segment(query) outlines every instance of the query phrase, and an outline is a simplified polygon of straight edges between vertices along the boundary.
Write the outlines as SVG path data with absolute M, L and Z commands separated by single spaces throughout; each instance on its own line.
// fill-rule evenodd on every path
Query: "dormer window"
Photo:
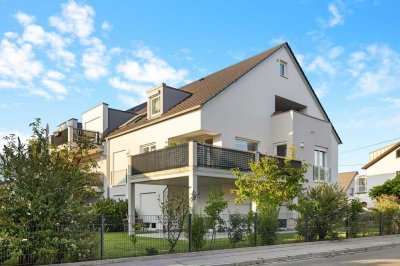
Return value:
M 161 113 L 160 99 L 160 95 L 153 97 L 150 100 L 150 108 L 151 114 L 149 115 L 153 116 L 157 115 Z
M 280 70 L 280 76 L 283 77 L 287 78 L 287 63 L 284 61 L 280 60 L 280 66 L 279 64 Z

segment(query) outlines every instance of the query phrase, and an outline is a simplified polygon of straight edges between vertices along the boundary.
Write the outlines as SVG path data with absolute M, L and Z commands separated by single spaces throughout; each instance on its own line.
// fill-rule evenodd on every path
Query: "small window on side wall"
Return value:
M 276 144 L 275 147 L 275 154 L 276 156 L 285 157 L 287 156 L 287 145 L 286 143 L 282 143 L 280 144 Z
M 283 77 L 287 78 L 287 63 L 284 61 L 280 60 L 279 68 L 280 72 L 280 76 Z
M 399 148 L 396 152 L 396 158 L 400 158 L 400 150 Z
M 247 140 L 238 138 L 236 138 L 235 141 L 235 148 L 239 150 L 250 151 L 254 151 L 254 152 L 258 150 L 258 143 L 254 141 Z

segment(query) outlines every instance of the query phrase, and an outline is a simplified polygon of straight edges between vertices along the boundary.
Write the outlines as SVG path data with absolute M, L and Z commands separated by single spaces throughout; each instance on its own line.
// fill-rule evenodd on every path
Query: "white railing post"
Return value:
M 128 198 L 128 233 L 129 235 L 133 235 L 135 233 L 134 229 L 135 219 L 135 183 L 131 183 L 130 176 L 131 178 L 132 173 L 132 169 L 131 160 L 132 158 L 128 153 L 127 158 L 127 165 L 126 178 L 128 190 L 127 192 Z

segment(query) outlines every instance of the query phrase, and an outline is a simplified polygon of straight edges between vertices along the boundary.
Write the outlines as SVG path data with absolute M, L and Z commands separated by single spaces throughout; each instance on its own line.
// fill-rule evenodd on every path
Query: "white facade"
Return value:
M 126 165 L 129 172 L 130 156 L 140 154 L 142 145 L 154 143 L 157 150 L 164 148 L 170 143 L 178 144 L 195 141 L 231 149 L 235 149 L 235 142 L 238 138 L 252 141 L 258 144 L 258 152 L 263 154 L 274 155 L 274 145 L 280 143 L 286 143 L 287 147 L 295 146 L 297 159 L 303 160 L 311 165 L 307 175 L 310 185 L 314 185 L 313 170 L 315 159 L 315 151 L 320 150 L 325 154 L 324 166 L 330 174 L 329 182 L 336 182 L 338 172 L 338 145 L 340 141 L 299 67 L 286 46 L 272 55 L 201 107 L 165 120 L 139 127 L 132 130 L 115 135 L 108 138 L 108 158 L 119 152 L 127 153 Z M 201 169 L 196 166 L 175 171 L 171 170 L 138 175 L 128 175 L 127 183 L 134 184 L 134 187 L 128 186 L 127 192 L 135 195 L 130 196 L 131 210 L 136 209 L 140 214 L 140 208 L 143 204 L 139 196 L 141 192 L 140 184 L 159 185 L 154 187 L 155 195 L 160 195 L 167 186 L 169 192 L 174 191 L 177 187 L 194 183 L 200 196 L 196 203 L 199 210 L 203 210 L 210 185 L 216 185 L 221 187 L 230 201 L 229 209 L 247 213 L 250 208 L 250 203 L 245 203 L 241 206 L 237 206 L 233 203 L 234 197 L 230 190 L 234 187 L 231 173 L 227 171 Z M 286 62 L 286 77 L 280 76 L 279 65 L 281 60 Z M 120 171 L 110 164 L 110 176 L 113 172 Z M 286 105 L 291 103 L 300 110 L 292 110 Z M 125 181 L 121 178 L 117 183 L 122 185 Z M 280 100 L 276 100 L 276 96 L 280 96 Z M 279 103 L 283 98 L 284 104 Z M 160 214 L 155 210 L 155 214 Z
M 385 181 L 393 179 L 400 171 L 400 144 L 396 143 L 371 152 L 370 153 L 370 160 L 372 161 L 363 168 L 366 170 L 365 176 L 366 180 L 366 193 L 357 193 L 360 200 L 367 203 L 368 207 L 373 207 L 374 203 L 372 199 L 368 195 L 370 189 L 376 186 L 382 185 Z M 357 188 L 357 182 L 356 185 Z

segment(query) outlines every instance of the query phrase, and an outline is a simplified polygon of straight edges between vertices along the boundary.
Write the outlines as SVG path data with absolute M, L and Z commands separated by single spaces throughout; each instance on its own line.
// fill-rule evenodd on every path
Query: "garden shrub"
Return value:
M 105 222 L 104 220 L 105 231 L 110 232 L 123 232 L 125 228 L 124 227 L 124 220 L 127 219 L 128 213 L 128 200 L 119 200 L 121 199 L 116 200 L 111 198 L 107 198 L 105 199 L 101 199 L 97 201 L 94 205 L 95 210 L 98 215 L 104 215 Z
M 337 239 L 340 231 L 344 227 L 347 214 L 348 207 L 346 193 L 335 184 L 330 184 L 324 183 L 308 189 L 305 193 L 299 197 L 298 203 L 292 206 L 299 214 L 296 226 L 299 236 L 306 239 L 306 232 L 308 232 L 308 239 L 312 241 L 317 239 L 322 240 L 328 237 L 332 239 Z M 308 217 L 308 230 L 306 229 L 306 217 Z
M 229 219 L 228 221 L 229 225 L 227 226 L 228 238 L 232 246 L 232 247 L 236 247 L 237 243 L 243 241 L 246 236 L 247 236 L 248 222 L 247 216 L 244 216 L 237 212 L 235 212 L 229 214 Z
M 384 234 L 394 234 L 399 232 L 400 216 L 400 206 L 398 198 L 394 196 L 383 195 L 376 198 L 377 201 L 375 205 L 375 210 L 380 213 L 382 213 L 382 228 Z
M 192 214 L 191 223 L 191 228 L 192 232 L 191 239 L 191 244 L 195 251 L 197 251 L 201 250 L 204 246 L 206 242 L 207 228 L 206 218 L 201 215 L 197 214 Z M 187 219 L 187 224 L 186 224 L 184 229 L 186 238 L 189 239 L 189 219 Z
M 274 244 L 275 243 L 277 239 L 277 235 L 276 234 L 278 230 L 279 225 L 278 218 L 279 211 L 279 207 L 271 206 L 264 206 L 263 208 L 259 208 L 258 219 L 258 232 L 257 236 L 260 241 L 258 242 L 262 245 Z
M 158 248 L 153 247 L 149 247 L 144 250 L 146 250 L 146 254 L 149 256 L 154 255 L 158 255 L 159 253 L 157 249 Z
M 365 231 L 365 228 L 363 228 L 363 224 L 366 222 L 364 220 L 362 204 L 359 199 L 351 199 L 349 203 L 348 210 L 348 214 L 347 221 L 349 229 L 349 236 L 353 238 L 357 237 L 358 235 L 364 231 Z
M 10 243 L 9 239 L 5 236 L 0 235 L 0 265 L 7 260 L 10 259 L 11 256 L 9 247 Z

